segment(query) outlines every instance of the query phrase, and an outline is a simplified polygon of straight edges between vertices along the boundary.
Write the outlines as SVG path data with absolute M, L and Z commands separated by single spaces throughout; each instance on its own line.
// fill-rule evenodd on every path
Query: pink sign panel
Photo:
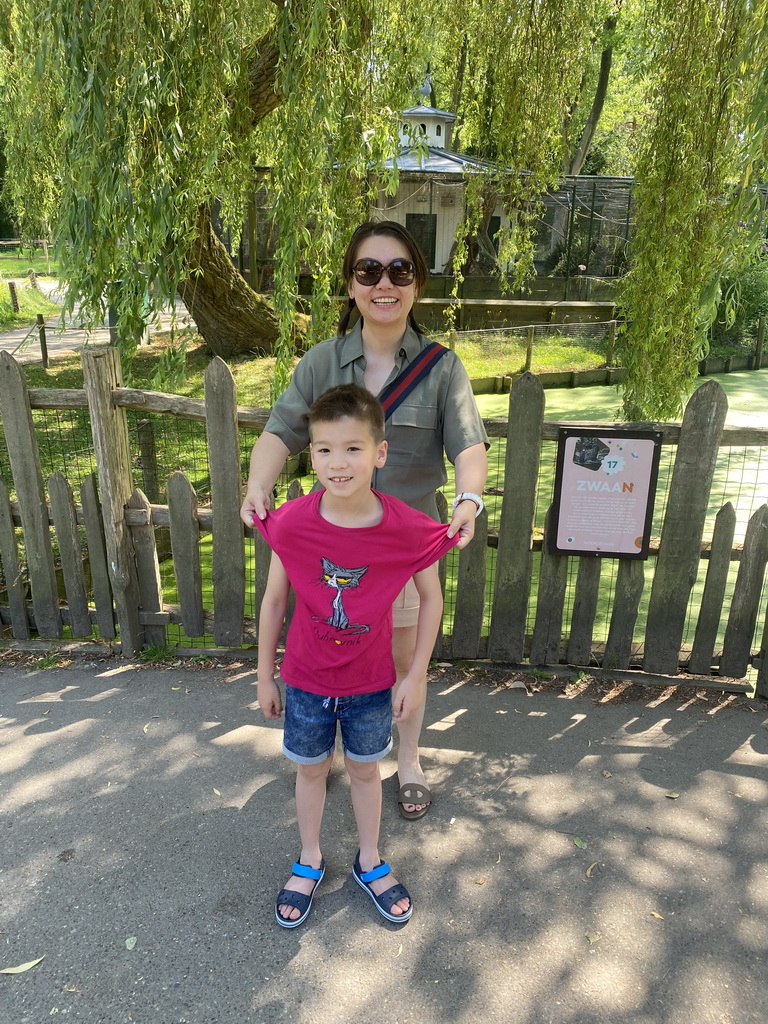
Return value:
M 657 432 L 635 432 L 602 429 L 598 436 L 581 427 L 560 429 L 555 490 L 555 535 L 549 538 L 549 549 L 558 554 L 590 554 L 601 556 L 647 558 L 659 461 L 661 434 Z

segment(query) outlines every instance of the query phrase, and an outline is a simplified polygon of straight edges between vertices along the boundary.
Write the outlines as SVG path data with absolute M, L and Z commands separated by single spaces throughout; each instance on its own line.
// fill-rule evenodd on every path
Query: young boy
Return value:
M 275 656 L 291 585 L 297 597 L 280 674 L 287 688 L 283 751 L 298 766 L 295 790 L 301 849 L 291 877 L 276 899 L 275 916 L 279 925 L 290 929 L 305 922 L 326 867 L 319 842 L 328 776 L 335 748 L 336 726 L 339 721 L 360 843 L 352 877 L 371 897 L 380 915 L 399 924 L 410 919 L 413 904 L 406 888 L 397 883 L 378 853 L 381 801 L 379 762 L 392 748 L 391 721 L 404 722 L 423 697 L 427 669 L 443 610 L 436 563 L 460 538 L 447 536 L 448 528 L 394 498 L 371 489 L 372 472 L 387 461 L 383 411 L 376 397 L 356 385 L 344 385 L 325 392 L 309 407 L 310 457 L 322 489 L 288 503 L 254 523 L 274 549 L 259 624 L 258 701 L 267 720 L 279 718 L 284 707 L 274 678 Z M 398 691 L 397 706 L 391 707 L 395 671 L 392 655 L 392 601 L 412 575 L 421 599 L 414 660 Z

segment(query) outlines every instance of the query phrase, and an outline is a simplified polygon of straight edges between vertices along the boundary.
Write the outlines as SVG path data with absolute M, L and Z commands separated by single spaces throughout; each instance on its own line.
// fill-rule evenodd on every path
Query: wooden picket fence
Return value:
M 213 359 L 206 372 L 204 401 L 123 387 L 117 349 L 99 348 L 83 352 L 84 390 L 28 389 L 13 357 L 0 352 L 0 407 L 16 496 L 0 481 L 0 553 L 6 585 L 0 613 L 4 633 L 18 639 L 62 637 L 67 626 L 74 637 L 119 639 L 123 653 L 132 657 L 147 645 L 164 646 L 167 626 L 179 624 L 189 638 L 210 635 L 218 648 L 238 649 L 255 641 L 259 602 L 265 586 L 269 552 L 257 534 L 255 614 L 246 616 L 245 542 L 254 536 L 239 520 L 242 487 L 238 430 L 262 430 L 269 411 L 238 406 L 233 378 L 224 361 Z M 563 622 L 570 555 L 552 555 L 532 532 L 543 440 L 557 440 L 559 423 L 544 422 L 544 393 L 538 378 L 527 372 L 511 386 L 508 419 L 485 421 L 490 435 L 506 438 L 505 486 L 498 531 L 489 531 L 486 512 L 477 521 L 476 540 L 459 554 L 454 630 L 439 638 L 437 652 L 444 659 L 488 659 L 514 666 L 560 669 L 567 665 L 612 678 L 694 683 L 735 692 L 749 692 L 748 669 L 757 669 L 757 694 L 768 697 L 768 621 L 758 624 L 768 560 L 768 505 L 752 514 L 743 544 L 734 544 L 735 513 L 729 502 L 719 511 L 711 538 L 704 538 L 705 521 L 719 445 L 768 446 L 768 431 L 724 426 L 727 403 L 721 388 L 713 380 L 702 385 L 689 401 L 681 424 L 624 424 L 631 428 L 659 431 L 676 452 L 660 539 L 652 547 L 654 562 L 644 636 L 635 636 L 639 606 L 646 590 L 647 563 L 619 557 L 606 643 L 593 643 L 601 558 L 580 557 L 570 622 Z M 199 508 L 194 488 L 182 471 L 169 477 L 166 504 L 153 503 L 134 485 L 126 408 L 192 419 L 206 423 L 211 505 Z M 59 472 L 43 481 L 32 409 L 89 409 L 97 471 L 82 482 L 77 505 L 69 481 Z M 170 606 L 163 598 L 155 528 L 169 529 L 179 604 Z M 691 592 L 702 557 L 709 562 L 693 645 L 682 647 Z M 201 533 L 212 531 L 213 608 L 204 607 L 200 551 Z M 497 548 L 489 629 L 483 630 L 489 546 Z M 541 549 L 534 627 L 527 628 L 535 553 Z M 59 599 L 50 527 L 54 528 L 67 599 Z M 730 603 L 723 607 L 730 562 L 738 561 L 738 572 Z M 83 530 L 90 569 L 90 590 L 83 571 Z M 593 435 L 609 424 L 584 424 Z M 717 635 L 724 626 L 724 641 L 716 650 Z

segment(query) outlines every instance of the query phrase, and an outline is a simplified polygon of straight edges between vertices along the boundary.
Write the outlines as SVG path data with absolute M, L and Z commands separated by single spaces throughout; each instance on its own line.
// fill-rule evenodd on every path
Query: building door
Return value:
M 416 214 L 406 213 L 406 228 L 414 237 L 420 246 L 428 267 L 431 271 L 435 268 L 436 249 L 437 214 Z

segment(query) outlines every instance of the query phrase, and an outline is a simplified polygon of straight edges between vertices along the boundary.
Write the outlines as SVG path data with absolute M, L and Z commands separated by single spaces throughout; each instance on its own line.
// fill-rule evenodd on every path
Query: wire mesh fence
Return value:
M 139 413 L 127 410 L 134 485 L 142 489 L 151 502 L 165 504 L 168 477 L 179 469 L 188 477 L 202 506 L 210 503 L 210 470 L 205 423 L 167 415 Z M 719 449 L 703 541 L 710 541 L 716 514 L 727 501 L 733 505 L 736 515 L 736 544 L 743 542 L 749 518 L 768 500 L 768 448 L 758 446 L 724 446 Z M 83 409 L 34 410 L 43 479 L 60 470 L 68 479 L 77 501 L 82 481 L 96 469 L 88 412 Z M 504 479 L 506 439 L 493 437 L 489 453 L 489 474 L 485 494 L 490 540 L 487 550 L 487 573 L 484 631 L 487 635 L 495 583 L 496 553 L 494 539 L 499 527 L 504 490 L 510 483 Z M 555 483 L 556 441 L 542 441 L 537 504 L 534 522 L 534 539 L 542 536 L 546 512 L 553 499 Z M 616 558 L 602 558 L 600 597 L 594 630 L 595 644 L 607 641 L 612 596 L 618 565 Z M 663 445 L 653 515 L 653 536 L 660 536 L 677 446 Z M 164 598 L 170 605 L 178 602 L 168 528 L 157 528 L 157 534 Z M 315 484 L 306 453 L 291 461 L 278 482 L 275 497 L 277 505 L 285 501 L 287 485 L 296 477 L 306 492 Z M 453 633 L 459 555 L 453 551 L 448 557 L 444 626 L 447 634 Z M 691 643 L 708 563 L 702 558 L 691 596 L 685 643 Z M 211 534 L 201 535 L 201 556 L 205 607 L 212 607 Z M 170 626 L 167 631 L 169 645 L 204 648 L 214 646 L 212 637 L 187 638 L 180 627 Z M 248 543 L 246 594 L 246 615 L 254 615 L 255 567 L 252 543 Z M 578 561 L 570 560 L 563 629 L 568 626 L 573 609 Z M 249 431 L 240 431 L 241 475 L 246 480 L 250 451 L 255 435 Z M 0 473 L 13 498 L 13 485 L 4 434 L 0 438 Z M 528 612 L 527 632 L 532 632 L 536 611 L 536 583 L 540 554 L 534 552 L 535 572 Z M 732 595 L 739 563 L 733 560 L 725 598 L 726 607 Z M 455 491 L 451 468 L 448 464 L 449 480 L 444 492 L 449 506 Z M 648 596 L 641 605 L 636 635 L 642 636 Z M 656 559 L 652 556 L 645 565 L 646 577 L 651 579 Z

